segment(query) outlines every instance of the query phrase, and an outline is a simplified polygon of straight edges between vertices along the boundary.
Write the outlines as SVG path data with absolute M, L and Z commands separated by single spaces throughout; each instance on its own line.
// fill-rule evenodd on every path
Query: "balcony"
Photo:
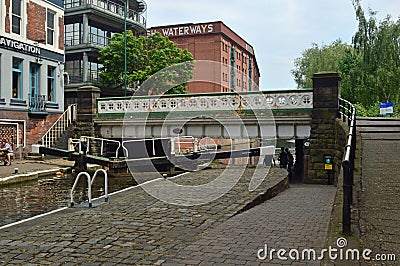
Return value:
M 110 39 L 111 38 L 100 35 L 98 35 L 93 33 L 89 33 L 88 37 L 88 41 L 87 44 L 99 47 L 105 47 L 109 45 Z M 84 42 L 81 36 L 75 36 L 73 37 L 65 37 L 64 44 L 65 42 L 65 46 L 74 46 L 84 44 Z
M 65 9 L 67 13 L 68 9 L 78 8 L 80 7 L 85 9 L 92 8 L 100 9 L 106 11 L 110 12 L 117 15 L 122 19 L 124 18 L 124 8 L 123 1 L 118 1 L 122 3 L 121 4 L 114 1 L 106 0 L 66 0 L 65 3 Z M 138 3 L 136 10 L 131 9 L 127 10 L 127 20 L 132 20 L 142 25 L 146 29 L 146 18 L 141 14 L 146 10 L 144 1 L 137 1 L 139 2 L 134 1 L 134 3 Z
M 33 95 L 29 94 L 29 105 L 28 110 L 30 115 L 46 116 L 48 114 L 46 110 L 46 96 L 44 95 Z

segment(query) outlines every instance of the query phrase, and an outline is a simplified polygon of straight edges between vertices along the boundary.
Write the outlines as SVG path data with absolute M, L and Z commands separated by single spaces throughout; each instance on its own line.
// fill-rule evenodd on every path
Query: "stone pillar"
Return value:
M 100 97 L 100 90 L 98 87 L 92 86 L 84 86 L 77 89 L 77 118 L 78 122 L 84 122 L 93 123 L 93 121 L 96 115 L 96 99 Z
M 318 183 L 328 183 L 328 176 L 327 172 L 324 168 L 324 155 L 330 155 L 333 157 L 335 153 L 336 131 L 336 119 L 338 115 L 339 102 L 338 99 L 340 96 L 340 81 L 341 79 L 338 73 L 332 72 L 327 73 L 318 73 L 313 75 L 313 106 L 311 126 L 310 143 L 308 170 L 308 174 L 305 179 L 305 182 Z

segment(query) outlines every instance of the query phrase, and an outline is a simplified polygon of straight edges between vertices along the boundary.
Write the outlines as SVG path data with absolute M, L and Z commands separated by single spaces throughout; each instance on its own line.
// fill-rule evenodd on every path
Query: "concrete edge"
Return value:
M 288 188 L 289 186 L 288 176 L 286 176 L 286 177 L 267 189 L 266 191 L 261 193 L 251 201 L 244 204 L 244 206 L 236 212 L 233 216 L 234 216 L 241 213 L 251 209 L 252 208 L 274 197 Z
M 36 180 L 41 177 L 57 174 L 55 173 L 60 172 L 64 173 L 69 171 L 73 168 L 71 167 L 61 167 L 57 168 L 49 169 L 45 170 L 41 170 L 33 172 L 22 174 L 14 174 L 7 177 L 0 178 L 0 187 L 4 186 L 17 184 L 26 182 Z

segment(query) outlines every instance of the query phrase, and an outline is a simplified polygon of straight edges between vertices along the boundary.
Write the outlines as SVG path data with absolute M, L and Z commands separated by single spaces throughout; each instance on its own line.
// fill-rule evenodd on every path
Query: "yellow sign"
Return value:
M 332 170 L 333 169 L 333 165 L 331 164 L 325 164 L 325 170 Z

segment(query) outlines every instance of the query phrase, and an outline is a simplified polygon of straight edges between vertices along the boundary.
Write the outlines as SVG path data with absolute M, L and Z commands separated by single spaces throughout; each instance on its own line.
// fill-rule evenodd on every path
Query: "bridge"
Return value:
M 94 122 L 100 127 L 100 134 L 107 138 L 144 138 L 177 136 L 173 131 L 177 127 L 182 129 L 181 135 L 188 135 L 200 138 L 208 137 L 215 138 L 250 138 L 277 137 L 283 139 L 308 138 L 310 134 L 311 113 L 313 105 L 313 97 L 312 90 L 292 90 L 294 91 L 260 92 L 192 94 L 180 95 L 145 96 L 118 98 L 103 98 L 97 99 L 97 117 Z
M 336 176 L 340 169 L 345 140 L 336 141 L 338 126 L 336 121 L 339 115 L 340 76 L 336 73 L 321 73 L 314 76 L 313 90 L 306 90 L 242 92 L 176 95 L 120 97 L 114 98 L 100 98 L 100 90 L 95 87 L 81 87 L 78 92 L 78 118 L 81 122 L 78 129 L 85 134 L 89 133 L 93 136 L 121 141 L 125 140 L 153 138 L 170 138 L 186 136 L 191 136 L 195 138 L 208 138 L 213 140 L 215 144 L 228 144 L 231 150 L 276 145 L 277 140 L 291 140 L 295 142 L 296 152 L 296 172 L 302 181 L 322 183 L 331 182 L 324 165 L 324 156 L 329 155 L 332 159 L 332 175 Z

